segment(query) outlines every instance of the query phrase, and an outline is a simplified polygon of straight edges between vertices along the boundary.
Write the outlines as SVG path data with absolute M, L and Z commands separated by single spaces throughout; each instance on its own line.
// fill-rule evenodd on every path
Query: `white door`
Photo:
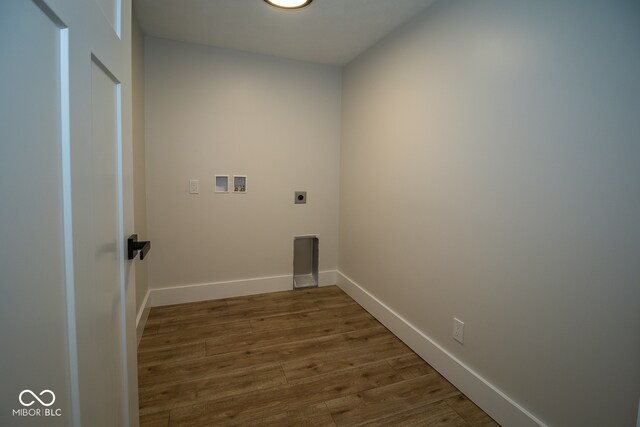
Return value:
M 130 101 L 130 0 L 0 0 L 0 425 L 87 426 L 137 425 L 137 388 L 133 264 L 126 260 L 126 236 L 133 234 Z

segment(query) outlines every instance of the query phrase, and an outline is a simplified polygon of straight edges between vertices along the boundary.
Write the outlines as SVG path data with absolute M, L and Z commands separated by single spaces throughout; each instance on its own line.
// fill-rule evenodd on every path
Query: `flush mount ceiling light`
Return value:
M 275 7 L 280 9 L 291 10 L 296 10 L 304 8 L 311 4 L 313 0 L 263 0 L 268 4 Z

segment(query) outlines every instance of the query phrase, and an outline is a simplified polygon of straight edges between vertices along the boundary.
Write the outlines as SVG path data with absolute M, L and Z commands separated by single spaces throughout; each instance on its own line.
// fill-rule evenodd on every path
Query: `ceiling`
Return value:
M 284 11 L 273 8 L 261 0 L 134 0 L 134 7 L 141 26 L 146 35 L 288 58 L 341 66 L 346 64 L 386 35 L 409 20 L 430 5 L 435 0 L 316 0 L 307 8 L 296 11 Z

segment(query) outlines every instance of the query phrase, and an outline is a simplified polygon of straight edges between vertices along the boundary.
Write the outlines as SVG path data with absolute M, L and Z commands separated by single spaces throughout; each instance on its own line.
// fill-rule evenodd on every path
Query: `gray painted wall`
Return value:
M 442 0 L 349 65 L 343 75 L 343 135 L 341 151 L 340 240 L 339 269 L 543 421 L 553 426 L 635 426 L 640 384 L 640 3 L 636 1 L 520 0 L 468 1 Z M 460 346 L 451 338 L 453 316 L 465 321 L 465 344 Z
M 149 260 L 149 279 L 151 288 L 208 283 L 293 274 L 293 235 L 320 234 L 320 270 L 335 270 L 337 265 L 341 94 L 341 72 L 339 68 L 147 37 L 145 46 L 146 120 L 146 147 L 148 228 L 153 247 Z M 248 175 L 247 194 L 214 194 L 214 179 L 215 175 Z M 295 190 L 308 191 L 307 205 L 294 205 Z M 200 179 L 200 194 L 188 195 L 189 179 Z

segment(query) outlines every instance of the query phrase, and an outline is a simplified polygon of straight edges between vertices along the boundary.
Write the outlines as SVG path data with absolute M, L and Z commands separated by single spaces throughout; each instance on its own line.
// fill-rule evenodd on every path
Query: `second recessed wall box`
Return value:
M 234 175 L 233 178 L 233 192 L 237 194 L 246 193 L 247 191 L 247 176 L 245 175 Z

